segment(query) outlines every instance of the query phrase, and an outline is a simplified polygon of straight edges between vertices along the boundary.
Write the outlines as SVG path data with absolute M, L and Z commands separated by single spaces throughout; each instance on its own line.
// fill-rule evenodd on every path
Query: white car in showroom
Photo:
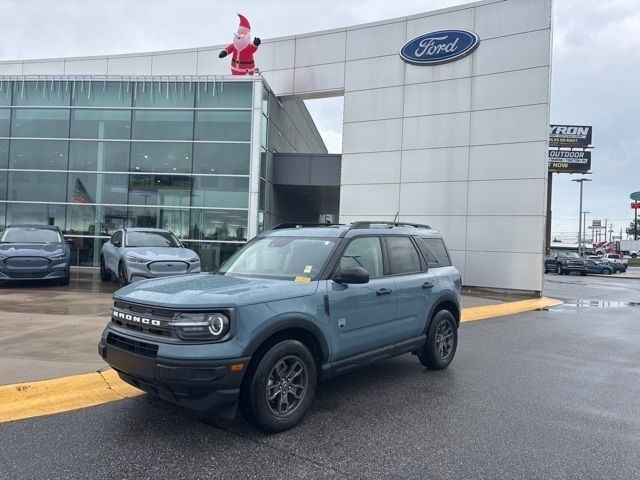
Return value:
M 100 259 L 100 274 L 101 280 L 106 281 L 116 278 L 120 287 L 139 280 L 174 275 L 197 273 L 201 272 L 201 264 L 199 256 L 196 252 L 185 247 L 173 233 L 167 230 L 152 228 L 124 228 L 115 232 L 111 237 L 102 247 Z

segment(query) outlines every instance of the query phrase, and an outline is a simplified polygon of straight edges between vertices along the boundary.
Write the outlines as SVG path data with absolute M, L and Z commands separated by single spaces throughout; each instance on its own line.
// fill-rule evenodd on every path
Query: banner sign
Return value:
M 595 227 L 601 227 L 602 225 L 601 220 L 594 220 L 596 219 L 592 220 L 592 226 Z
M 638 201 L 640 201 L 640 192 L 632 192 L 630 196 L 631 200 Z
M 558 172 L 588 172 L 591 167 L 591 152 L 588 151 L 549 150 L 549 163 L 548 165 L 549 171 Z
M 480 41 L 478 36 L 472 32 L 464 30 L 442 30 L 421 35 L 411 40 L 404 45 L 400 52 L 400 56 L 405 62 L 416 65 L 436 65 L 451 62 L 459 59 L 473 52 L 478 46 Z
M 633 202 L 635 203 L 631 203 L 631 208 L 634 209 L 640 209 L 640 202 Z
M 560 125 L 550 125 L 549 146 L 554 147 L 567 147 L 582 148 L 587 147 L 591 144 L 592 138 L 592 126 L 582 126 Z

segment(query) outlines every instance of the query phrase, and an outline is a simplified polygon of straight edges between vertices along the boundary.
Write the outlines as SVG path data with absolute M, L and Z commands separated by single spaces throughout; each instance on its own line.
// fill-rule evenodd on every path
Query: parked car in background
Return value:
M 174 275 L 197 273 L 201 271 L 200 259 L 196 252 L 185 247 L 172 232 L 163 229 L 145 228 L 124 228 L 117 231 L 111 236 L 110 240 L 103 245 L 100 258 L 100 276 L 103 281 L 108 281 L 115 277 L 121 287 L 138 280 Z
M 61 285 L 68 285 L 70 281 L 70 249 L 61 231 L 55 226 L 29 225 L 10 225 L 0 234 L 0 280 L 55 280 Z
M 575 272 L 583 276 L 587 275 L 587 271 L 586 260 L 585 260 L 575 252 L 556 252 L 546 258 L 544 262 L 544 273 L 553 272 L 560 274 L 568 274 Z
M 636 257 L 640 256 L 640 250 L 636 250 L 634 251 L 630 251 L 629 254 L 632 258 L 638 258 Z
M 617 263 L 605 262 L 601 262 L 594 260 L 587 260 L 587 272 L 592 274 L 605 275 L 610 275 L 613 273 L 623 273 L 628 270 L 622 265 L 618 265 Z
M 603 254 L 602 260 L 624 266 L 625 270 L 628 265 L 628 259 L 622 259 L 620 254 L 614 253 L 608 253 L 604 255 Z

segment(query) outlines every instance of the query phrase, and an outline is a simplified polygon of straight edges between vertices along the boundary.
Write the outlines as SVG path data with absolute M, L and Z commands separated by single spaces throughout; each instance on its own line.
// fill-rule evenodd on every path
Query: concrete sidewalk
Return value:
M 70 287 L 59 287 L 44 283 L 36 283 L 0 286 L 0 385 L 48 379 L 96 371 L 107 366 L 97 353 L 97 344 L 104 326 L 109 322 L 112 294 L 116 289 L 115 282 L 101 283 L 96 272 L 89 270 L 74 271 Z M 464 295 L 462 303 L 464 308 L 479 307 L 501 304 L 502 301 Z

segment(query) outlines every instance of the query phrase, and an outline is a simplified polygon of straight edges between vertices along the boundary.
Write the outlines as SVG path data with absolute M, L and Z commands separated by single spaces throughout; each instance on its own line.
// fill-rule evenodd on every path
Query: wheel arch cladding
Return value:
M 322 365 L 328 361 L 329 355 L 329 349 L 327 341 L 319 327 L 308 321 L 295 318 L 284 320 L 273 325 L 261 332 L 252 339 L 246 347 L 243 355 L 259 358 L 272 346 L 280 341 L 290 339 L 297 340 L 304 344 L 310 350 L 313 357 L 316 362 L 318 371 L 321 371 Z
M 457 300 L 454 296 L 450 295 L 445 295 L 436 301 L 430 312 L 425 330 L 425 334 L 427 332 L 435 315 L 442 310 L 448 310 L 454 317 L 458 328 L 460 324 L 460 309 L 459 304 Z

